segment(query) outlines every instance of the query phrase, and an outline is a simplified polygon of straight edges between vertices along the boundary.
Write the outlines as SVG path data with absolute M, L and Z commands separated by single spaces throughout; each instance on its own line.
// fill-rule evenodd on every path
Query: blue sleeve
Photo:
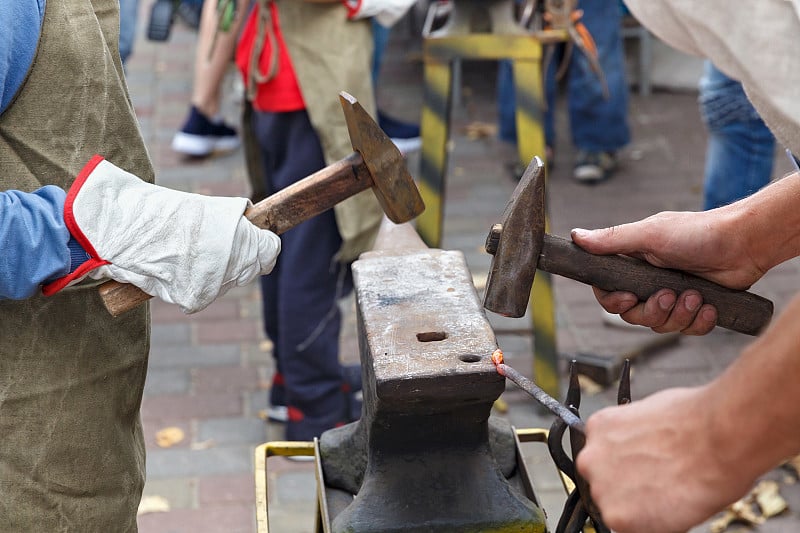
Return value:
M 0 114 L 7 108 L 25 79 L 36 52 L 44 14 L 45 0 L 0 0 Z
M 21 299 L 34 295 L 42 283 L 65 276 L 70 272 L 71 263 L 70 234 L 63 219 L 63 210 L 66 192 L 55 186 L 49 185 L 30 193 L 11 190 L 0 193 L 0 241 L 4 248 L 0 254 L 0 298 Z

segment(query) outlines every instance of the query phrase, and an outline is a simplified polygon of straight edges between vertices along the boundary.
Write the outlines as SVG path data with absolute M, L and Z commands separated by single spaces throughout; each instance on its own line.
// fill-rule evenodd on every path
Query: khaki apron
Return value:
M 115 320 L 104 310 L 94 282 L 70 288 L 51 298 L 39 296 L 22 301 L 0 300 L 0 532 L 136 532 L 136 512 L 144 481 L 144 446 L 139 414 L 149 350 L 149 311 L 145 305 Z M 30 191 L 50 183 L 67 189 L 80 169 L 94 153 L 152 182 L 152 168 L 128 97 L 118 53 L 118 0 L 48 0 L 36 58 L 25 82 L 13 103 L 0 117 L 0 190 L 15 189 Z
M 276 0 L 282 32 L 298 81 L 310 120 L 320 140 L 327 165 L 348 156 L 353 150 L 338 95 L 341 90 L 353 95 L 370 115 L 375 116 L 375 104 L 371 73 L 373 41 L 370 20 L 351 21 L 347 20 L 347 9 L 340 3 L 318 3 L 293 0 Z M 343 241 L 338 257 L 339 261 L 350 262 L 372 247 L 383 213 L 372 191 L 364 191 L 338 204 L 335 208 L 337 225 Z M 245 105 L 243 124 L 248 169 L 256 201 L 265 195 L 257 145 L 252 138 L 250 109 Z

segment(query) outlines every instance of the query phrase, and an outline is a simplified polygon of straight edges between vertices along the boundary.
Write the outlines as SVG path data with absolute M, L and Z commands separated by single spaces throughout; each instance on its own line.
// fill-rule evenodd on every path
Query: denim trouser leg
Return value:
M 501 60 L 498 64 L 497 84 L 496 91 L 498 114 L 498 135 L 501 140 L 511 143 L 516 143 L 517 139 L 516 122 L 516 107 L 515 103 L 516 95 L 515 91 L 512 64 L 511 60 Z
M 574 49 L 569 64 L 567 93 L 572 141 L 575 147 L 591 152 L 615 151 L 621 148 L 631 140 L 627 121 L 628 91 L 621 34 L 621 13 L 618 0 L 580 0 L 578 7 L 584 11 L 582 20 L 596 43 L 600 63 L 608 85 L 609 99 L 605 98 L 596 74 L 592 71 L 585 55 Z
M 700 84 L 699 102 L 701 114 L 709 133 L 709 141 L 707 149 L 704 182 L 704 210 L 725 205 L 756 192 L 769 182 L 773 166 L 775 139 L 761 119 L 746 96 L 739 82 L 728 77 L 707 60 Z
M 372 75 L 373 87 L 377 87 L 384 52 L 388 43 L 389 37 L 390 29 L 382 25 L 374 18 L 372 20 L 373 42 Z
M 501 140 L 511 143 L 517 143 L 516 116 L 516 96 L 513 73 L 513 63 L 509 60 L 501 60 L 498 65 L 496 94 L 498 113 L 498 135 Z M 548 146 L 553 146 L 555 138 L 554 120 L 552 111 L 555 100 L 557 86 L 555 78 L 555 74 L 561 57 L 562 47 L 557 47 L 549 63 L 544 67 L 548 69 L 544 81 L 544 93 L 546 104 L 546 108 L 543 114 L 545 141 Z
M 119 0 L 120 10 L 120 20 L 119 49 L 122 62 L 124 64 L 132 52 L 135 39 L 137 24 L 139 0 Z
M 621 17 L 618 0 L 592 0 L 579 3 L 579 7 L 584 10 L 583 21 L 597 45 L 599 57 L 609 90 L 609 99 L 604 97 L 601 85 L 584 54 L 573 48 L 567 73 L 567 98 L 572 142 L 577 148 L 593 152 L 619 150 L 631 140 L 627 120 L 628 92 L 620 27 Z M 512 142 L 516 141 L 514 84 L 510 61 L 500 61 L 497 84 L 497 98 L 500 139 Z M 564 56 L 564 45 L 558 44 L 547 66 L 544 89 L 547 108 L 544 114 L 544 127 L 546 143 L 552 147 L 555 140 L 555 133 L 553 113 L 557 91 L 556 74 Z

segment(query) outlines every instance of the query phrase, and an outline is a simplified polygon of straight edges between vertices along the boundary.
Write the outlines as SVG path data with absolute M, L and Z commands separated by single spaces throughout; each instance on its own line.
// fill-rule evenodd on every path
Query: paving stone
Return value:
M 260 320 L 250 319 L 239 319 L 235 320 L 219 320 L 203 324 L 203 327 L 198 329 L 196 333 L 198 342 L 206 344 L 213 343 L 220 343 L 250 341 L 257 339 L 261 336 L 262 327 Z
M 262 442 L 266 440 L 266 431 L 264 421 L 257 418 L 219 418 L 215 419 L 203 420 L 197 422 L 197 438 L 199 442 L 208 441 L 212 441 L 220 446 L 234 444 L 248 444 L 256 442 Z
M 147 458 L 147 471 L 148 479 L 182 478 L 193 476 L 201 477 L 236 474 L 249 473 L 253 471 L 253 447 L 247 446 L 224 446 L 198 450 L 184 449 L 169 449 L 149 450 Z
M 153 396 L 189 393 L 191 385 L 191 377 L 188 369 L 172 368 L 151 368 L 148 371 L 145 384 L 144 396 Z
M 252 533 L 256 531 L 255 522 L 255 508 L 251 505 L 225 505 L 223 506 L 207 506 L 200 509 L 180 509 L 163 513 L 153 513 L 140 516 L 138 520 L 139 533 Z
M 198 485 L 198 500 L 200 506 L 209 505 L 213 505 L 217 506 L 227 504 L 255 503 L 255 484 L 254 477 L 252 473 L 226 476 L 218 476 L 203 478 L 200 479 Z
M 143 492 L 143 498 L 155 496 L 165 498 L 168 502 L 170 509 L 187 509 L 196 508 L 198 500 L 199 481 L 194 478 L 171 478 L 169 479 L 152 479 L 148 481 Z
M 221 366 L 210 368 L 197 368 L 192 371 L 192 375 L 195 394 L 251 391 L 260 388 L 263 384 L 257 368 L 236 366 Z
M 178 345 L 161 343 L 153 340 L 149 361 L 149 368 L 186 368 L 215 366 L 227 366 L 238 364 L 241 359 L 241 352 L 239 346 L 235 344 L 220 344 L 201 346 L 188 342 Z
M 172 395 L 148 396 L 143 399 L 141 412 L 143 420 L 182 420 L 198 418 L 211 418 L 223 416 L 239 416 L 242 412 L 242 399 L 239 393 L 209 393 L 201 395 Z

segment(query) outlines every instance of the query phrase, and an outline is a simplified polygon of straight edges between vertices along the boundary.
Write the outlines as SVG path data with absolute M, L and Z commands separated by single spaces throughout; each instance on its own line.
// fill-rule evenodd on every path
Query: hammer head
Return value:
M 353 149 L 359 152 L 373 180 L 373 190 L 382 208 L 389 219 L 398 224 L 407 222 L 422 213 L 425 207 L 415 183 L 408 170 L 403 156 L 391 140 L 352 95 L 341 91 L 340 98 Z
M 545 175 L 543 162 L 538 157 L 534 157 L 514 191 L 504 211 L 502 223 L 492 227 L 486 242 L 486 249 L 493 257 L 485 289 L 484 308 L 504 316 L 520 317 L 525 314 L 544 238 L 546 221 L 545 212 Z

